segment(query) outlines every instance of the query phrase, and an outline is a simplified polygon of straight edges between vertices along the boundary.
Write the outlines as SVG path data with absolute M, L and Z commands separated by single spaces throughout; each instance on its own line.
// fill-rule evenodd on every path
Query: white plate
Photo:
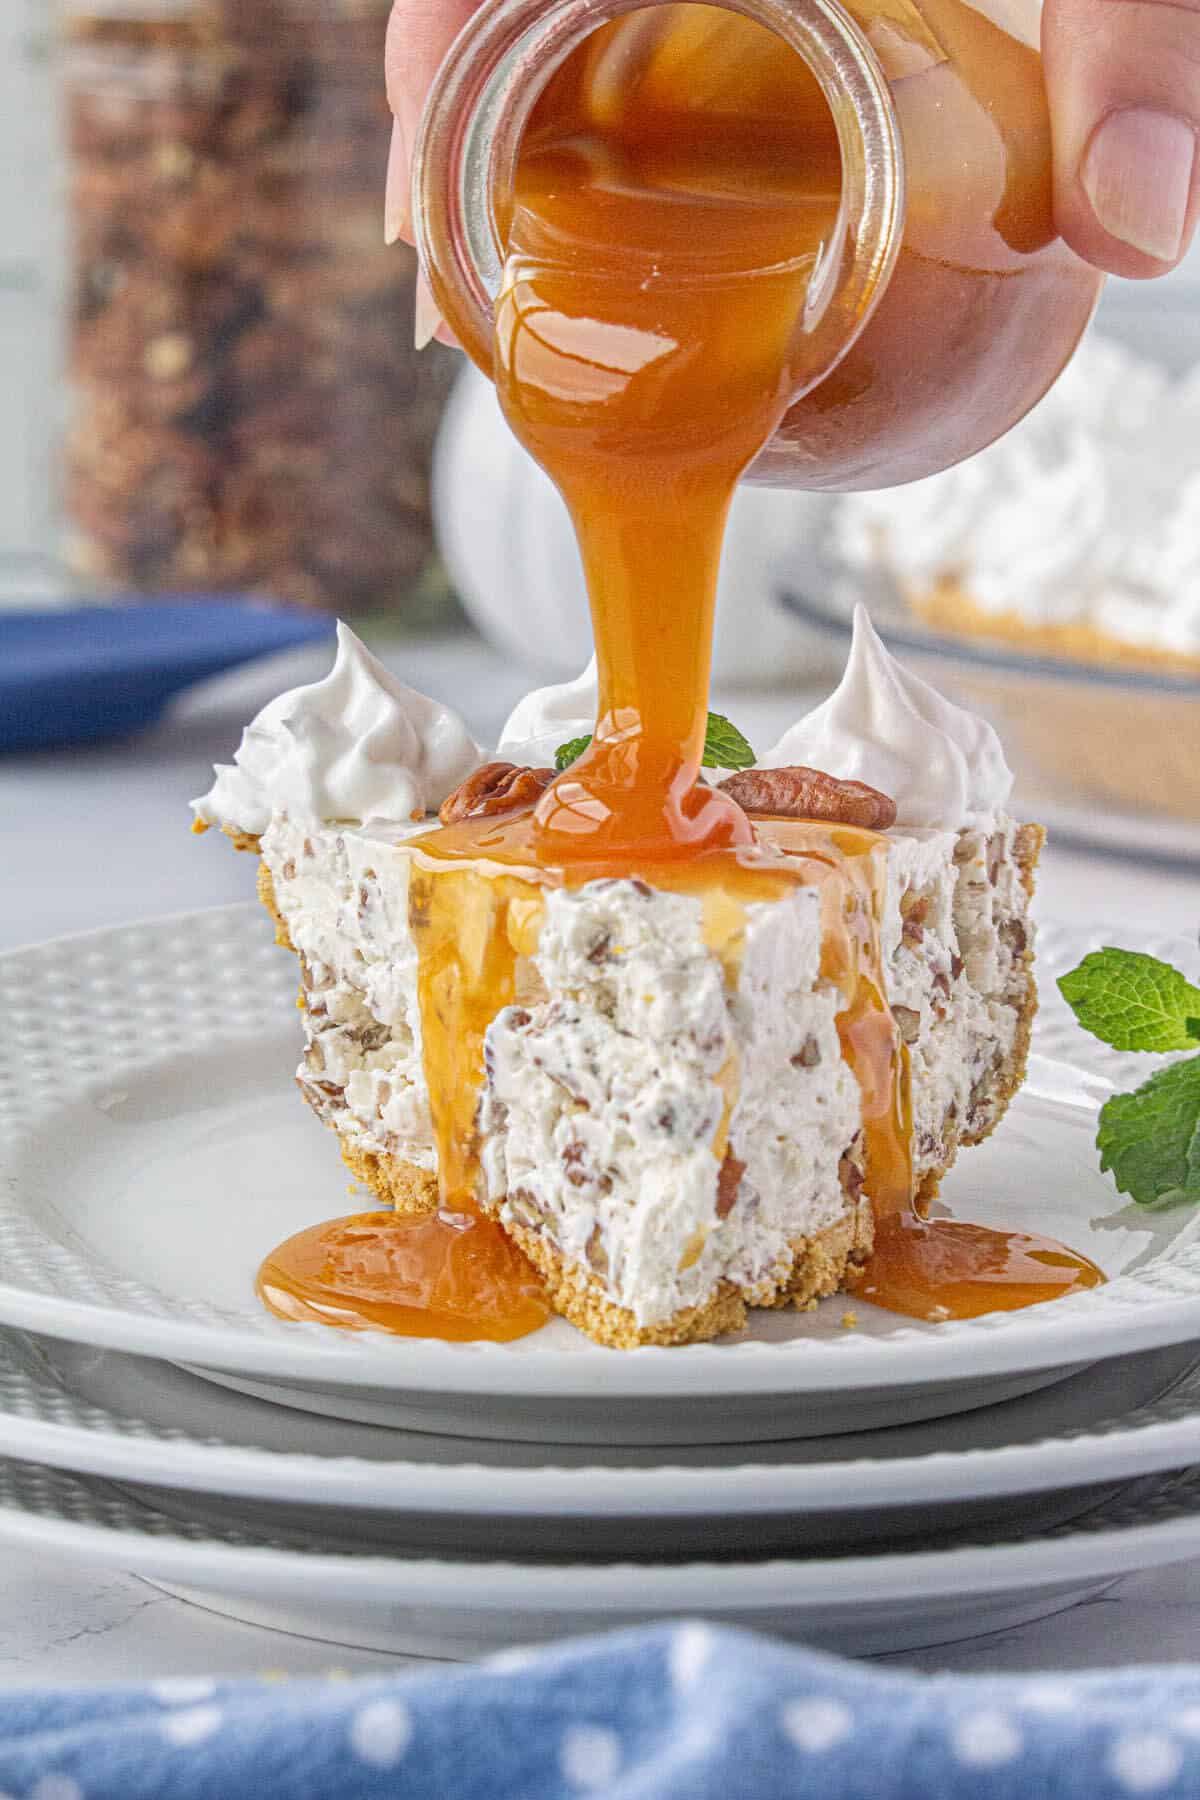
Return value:
M 332 1134 L 320 1131 L 296 1098 L 290 1077 L 297 1051 L 292 960 L 275 949 L 255 907 L 236 907 L 56 942 L 0 957 L 0 1005 L 5 1021 L 0 1093 L 0 1322 L 98 1345 L 202 1366 L 294 1404 L 428 1430 L 569 1441 L 718 1442 L 851 1430 L 950 1413 L 1027 1390 L 1092 1360 L 1188 1340 L 1200 1315 L 1200 1214 L 1123 1209 L 1093 1150 L 1094 1109 L 1111 1081 L 1141 1078 L 1152 1064 L 1106 1051 L 1078 1030 L 1054 990 L 1053 977 L 1110 934 L 1047 926 L 1040 956 L 1047 1003 L 1030 1080 L 997 1138 L 965 1156 L 944 1194 L 960 1217 L 1055 1234 L 1096 1259 L 1112 1278 L 1105 1288 L 1021 1313 L 929 1326 L 858 1305 L 859 1329 L 841 1330 L 842 1300 L 809 1314 L 759 1313 L 744 1339 L 711 1345 L 617 1353 L 598 1348 L 561 1321 L 514 1345 L 452 1345 L 286 1324 L 266 1315 L 252 1292 L 256 1263 L 281 1237 L 346 1207 L 345 1176 Z M 1120 942 L 1186 959 L 1190 948 L 1123 927 Z
M 1200 1461 L 1200 1378 L 1196 1346 L 1150 1352 L 1102 1365 L 1024 1399 L 929 1424 L 759 1446 L 662 1451 L 527 1446 L 349 1425 L 222 1393 L 166 1363 L 0 1333 L 0 1429 L 7 1455 L 175 1492 L 158 1503 L 178 1508 L 181 1490 L 217 1499 L 182 1503 L 209 1517 L 274 1530 L 331 1529 L 327 1509 L 336 1508 L 352 1541 L 454 1551 L 464 1542 L 502 1556 L 544 1553 L 622 1556 L 730 1551 L 751 1540 L 758 1551 L 900 1538 L 918 1534 L 1007 1521 L 1042 1527 L 1080 1514 L 1097 1488 Z
M 979 1635 L 1054 1612 L 1132 1572 L 1184 1561 L 1200 1552 L 1200 1477 L 1195 1472 L 1173 1484 L 1140 1484 L 1082 1521 L 1031 1540 L 998 1535 L 945 1551 L 936 1540 L 902 1553 L 710 1562 L 574 1563 L 354 1555 L 314 1537 L 304 1549 L 167 1515 L 105 1485 L 27 1464 L 0 1463 L 0 1540 L 137 1574 L 212 1609 L 290 1632 L 345 1644 L 433 1656 L 463 1657 L 583 1632 L 691 1615 L 772 1632 L 854 1655 L 895 1651 Z

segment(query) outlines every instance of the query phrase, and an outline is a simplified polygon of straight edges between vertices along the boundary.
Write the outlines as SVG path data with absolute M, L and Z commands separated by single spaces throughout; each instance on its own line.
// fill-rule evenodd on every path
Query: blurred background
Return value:
M 7 871 L 0 903 L 0 942 L 240 895 L 246 885 L 222 855 L 188 843 L 186 805 L 266 698 L 328 666 L 330 619 L 344 615 L 405 679 L 456 704 L 485 741 L 530 685 L 576 674 L 590 650 L 579 568 L 560 502 L 503 427 L 488 385 L 443 348 L 412 349 L 413 255 L 382 245 L 382 190 L 389 126 L 380 73 L 387 0 L 2 0 L 0 31 L 0 388 L 7 400 L 0 469 L 0 815 Z M 1092 364 L 1002 450 L 903 499 L 844 504 L 746 487 L 736 504 L 723 575 L 715 674 L 717 703 L 764 745 L 837 679 L 852 601 L 865 594 L 894 644 L 936 683 L 995 716 L 1019 766 L 1024 797 L 1069 843 L 1193 876 L 1200 865 L 1200 381 L 1200 252 L 1153 288 L 1110 283 L 1097 330 L 1125 356 Z M 995 583 L 995 542 L 1019 559 L 1016 591 Z

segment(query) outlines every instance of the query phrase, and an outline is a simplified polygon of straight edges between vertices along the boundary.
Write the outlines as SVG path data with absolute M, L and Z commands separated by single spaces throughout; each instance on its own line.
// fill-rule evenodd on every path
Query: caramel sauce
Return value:
M 910 1208 L 877 1219 L 875 1252 L 862 1275 L 848 1284 L 857 1297 L 892 1311 L 927 1321 L 973 1318 L 990 1312 L 1017 1310 L 1099 1286 L 1106 1278 L 1095 1264 L 1051 1239 L 1038 1235 L 999 1231 L 951 1218 L 920 1219 Z
M 472 1208 L 465 1212 L 439 1211 L 414 1218 L 376 1210 L 318 1225 L 289 1239 L 264 1260 L 257 1278 L 258 1295 L 271 1312 L 287 1320 L 456 1341 L 477 1340 L 510 1341 L 536 1330 L 548 1320 L 550 1310 L 535 1272 L 499 1227 Z
M 1087 1266 L 1053 1246 L 919 1220 L 914 1212 L 907 1060 L 886 1001 L 880 942 L 885 857 L 876 834 L 812 823 L 756 827 L 730 798 L 700 781 L 716 586 L 726 515 L 737 482 L 786 418 L 812 421 L 821 396 L 797 403 L 820 371 L 806 368 L 805 299 L 835 233 L 842 181 L 837 129 L 813 76 L 797 55 L 759 25 L 709 7 L 681 7 L 604 26 L 564 62 L 532 110 L 520 156 L 495 326 L 494 374 L 512 430 L 554 480 L 571 511 L 586 570 L 599 667 L 599 716 L 591 748 L 526 813 L 465 821 L 414 840 L 410 916 L 418 951 L 422 1048 L 437 1150 L 440 1211 L 417 1221 L 368 1215 L 300 1234 L 264 1264 L 259 1293 L 282 1316 L 446 1337 L 515 1337 L 549 1315 L 532 1268 L 477 1207 L 481 1176 L 476 1116 L 489 1023 L 527 984 L 546 888 L 620 874 L 700 898 L 706 941 L 736 983 L 749 905 L 806 886 L 820 893 L 823 974 L 843 996 L 838 1025 L 843 1052 L 861 1087 L 867 1188 L 880 1223 L 879 1248 L 858 1291 L 882 1305 L 945 1317 L 1035 1301 L 1085 1281 Z M 889 403 L 896 356 L 868 372 L 858 413 L 862 435 L 908 428 Z M 739 1078 L 735 1063 L 720 1072 L 726 1102 L 712 1151 L 723 1156 Z M 1005 38 L 1004 79 L 1030 78 L 1029 53 Z M 1014 200 L 1009 234 L 1034 238 L 1043 226 Z M 1006 246 L 987 268 L 1012 276 L 1018 254 Z M 894 353 L 921 357 L 909 330 L 898 333 Z M 939 75 L 937 40 L 926 32 L 925 65 Z M 962 130 L 993 129 L 960 106 Z M 902 0 L 881 12 L 909 17 Z M 962 263 L 939 274 L 962 281 Z

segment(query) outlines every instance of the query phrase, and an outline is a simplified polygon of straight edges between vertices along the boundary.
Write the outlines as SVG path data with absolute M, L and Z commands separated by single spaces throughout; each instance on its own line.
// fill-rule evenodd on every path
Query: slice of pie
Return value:
M 828 972 L 828 922 L 817 887 L 797 886 L 747 907 L 734 952 L 715 941 L 702 897 L 655 886 L 633 873 L 546 891 L 532 938 L 519 946 L 515 992 L 490 1021 L 478 1082 L 479 1204 L 497 1218 L 542 1274 L 555 1309 L 601 1343 L 622 1347 L 706 1340 L 741 1326 L 748 1306 L 808 1305 L 844 1286 L 872 1248 L 872 1211 L 865 1185 L 863 1081 L 846 1060 L 842 993 Z M 280 941 L 299 956 L 306 1045 L 297 1080 L 315 1112 L 338 1133 L 346 1165 L 384 1202 L 409 1212 L 437 1206 L 436 1150 L 423 1057 L 417 945 L 409 915 L 428 818 L 486 759 L 453 713 L 402 688 L 343 627 L 335 670 L 326 681 L 278 699 L 254 723 L 196 815 L 261 856 L 260 889 Z M 1036 998 L 1030 901 L 1042 833 L 1005 813 L 1010 781 L 995 733 L 898 668 L 862 616 L 842 687 L 733 787 L 738 798 L 812 797 L 811 778 L 895 801 L 897 822 L 872 842 L 863 909 L 872 912 L 886 995 L 911 1075 L 910 1155 L 919 1192 L 930 1197 L 959 1150 L 991 1133 L 1022 1080 Z M 585 681 L 522 701 L 500 748 L 506 762 L 542 768 L 556 745 L 591 730 L 593 693 Z M 759 836 L 791 854 L 797 819 L 758 812 Z

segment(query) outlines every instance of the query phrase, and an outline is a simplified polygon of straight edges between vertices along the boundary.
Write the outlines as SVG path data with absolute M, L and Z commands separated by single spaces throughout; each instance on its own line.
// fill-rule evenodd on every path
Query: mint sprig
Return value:
M 559 746 L 556 753 L 555 764 L 557 772 L 561 773 L 582 756 L 592 742 L 592 733 L 573 739 Z
M 1111 1170 L 1118 1187 L 1143 1206 L 1167 1205 L 1182 1201 L 1200 1202 L 1200 1057 L 1192 1057 L 1160 1070 L 1132 1093 L 1115 1095 L 1102 1109 L 1097 1140 L 1103 1170 Z
M 725 716 L 710 711 L 708 715 L 703 758 L 703 767 L 736 770 L 752 767 L 756 761 L 756 754 L 746 738 Z M 571 740 L 558 747 L 555 760 L 556 770 L 562 772 L 582 756 L 593 740 L 589 734 Z
M 1085 1029 L 1116 1049 L 1161 1052 L 1183 1050 L 1200 1044 L 1200 990 L 1171 965 L 1147 954 L 1108 947 L 1088 955 L 1078 967 L 1060 979 L 1058 987 Z
M 711 712 L 708 715 L 703 761 L 703 767 L 736 770 L 751 768 L 756 762 L 756 754 L 743 734 L 723 715 Z
M 1194 1056 L 1162 1068 L 1132 1092 L 1113 1096 L 1101 1109 L 1097 1139 L 1103 1170 L 1112 1172 L 1119 1190 L 1144 1207 L 1200 1200 L 1200 1056 Z M 1116 1049 L 1143 1052 L 1177 1051 L 1200 1045 L 1200 990 L 1172 965 L 1145 954 L 1105 946 L 1059 980 L 1059 988 L 1084 1028 Z

